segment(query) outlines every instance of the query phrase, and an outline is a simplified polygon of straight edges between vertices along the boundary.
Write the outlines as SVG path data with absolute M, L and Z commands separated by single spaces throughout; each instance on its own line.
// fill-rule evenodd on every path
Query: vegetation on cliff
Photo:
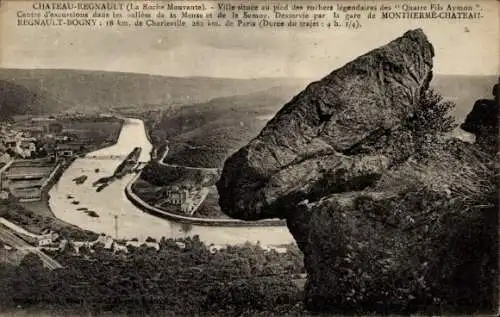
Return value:
M 415 115 L 404 122 L 404 133 L 392 136 L 400 150 L 398 154 L 406 153 L 404 160 L 362 191 L 331 196 L 310 210 L 318 215 L 328 214 L 320 233 L 314 232 L 310 238 L 318 244 L 320 237 L 327 239 L 322 231 L 336 233 L 328 252 L 336 254 L 329 260 L 323 260 L 322 273 L 310 282 L 308 302 L 318 310 L 391 313 L 489 313 L 497 308 L 498 240 L 498 169 L 495 165 L 495 151 L 489 151 L 498 142 L 490 137 L 491 144 L 468 144 L 445 137 L 456 125 L 448 113 L 453 110 L 453 103 L 445 102 L 435 91 L 426 91 L 421 98 Z M 310 274 L 316 270 L 315 266 L 324 247 L 305 247 L 313 250 L 306 265 Z M 328 291 L 320 289 L 326 275 L 339 287 Z
M 304 255 L 308 279 L 305 289 L 305 305 L 309 310 L 366 313 L 451 313 L 465 313 L 490 312 L 496 309 L 497 239 L 496 225 L 498 209 L 494 157 L 498 150 L 489 151 L 481 142 L 471 144 L 457 140 L 450 140 L 448 135 L 456 126 L 450 114 L 454 105 L 430 89 L 434 50 L 422 30 L 411 30 L 388 44 L 368 52 L 310 85 L 283 107 L 256 137 L 226 160 L 221 178 L 217 183 L 222 211 L 239 219 L 254 220 L 276 217 L 286 218 L 288 226 Z M 476 128 L 498 121 L 498 107 L 488 107 L 493 102 L 481 102 L 467 119 L 471 132 L 478 136 Z M 490 131 L 493 146 L 497 143 L 497 131 L 492 124 Z
M 329 262 L 327 271 L 333 272 L 339 290 L 350 289 L 347 295 L 342 291 L 331 290 L 328 295 L 329 303 L 312 294 L 309 299 L 319 309 L 336 310 L 363 313 L 371 311 L 409 313 L 414 311 L 429 313 L 487 313 L 496 310 L 498 294 L 497 282 L 498 266 L 498 169 L 495 165 L 496 138 L 485 138 L 489 143 L 482 142 L 472 145 L 446 138 L 446 134 L 457 126 L 449 115 L 453 108 L 453 103 L 443 101 L 439 94 L 433 91 L 426 91 L 419 102 L 419 107 L 414 116 L 405 122 L 405 142 L 398 143 L 401 153 L 409 154 L 402 163 L 384 175 L 371 187 L 364 190 L 368 193 L 393 193 L 385 198 L 358 193 L 349 207 L 329 203 L 318 208 L 315 212 L 338 212 L 349 220 L 332 216 L 330 226 L 335 228 L 337 239 L 344 239 L 336 250 L 338 261 Z M 496 111 L 490 109 L 494 117 L 498 117 L 498 107 Z M 401 135 L 392 137 L 401 142 Z M 356 232 L 349 231 L 354 225 Z

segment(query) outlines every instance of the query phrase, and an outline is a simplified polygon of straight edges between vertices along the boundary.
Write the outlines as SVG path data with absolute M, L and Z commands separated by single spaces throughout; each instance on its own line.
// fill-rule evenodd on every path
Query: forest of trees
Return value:
M 161 239 L 159 250 L 145 245 L 139 247 L 127 246 L 127 252 L 107 250 L 99 243 L 90 248 L 80 247 L 80 255 L 75 255 L 70 246 L 63 252 L 51 253 L 65 268 L 50 271 L 44 268 L 39 258 L 33 254 L 28 254 L 19 266 L 0 264 L 0 278 L 3 286 L 0 290 L 0 307 L 34 307 L 38 309 L 66 309 L 70 307 L 77 311 L 98 313 L 108 311 L 137 315 L 145 314 L 162 316 L 175 315 L 213 314 L 232 315 L 251 310 L 277 314 L 299 310 L 301 292 L 293 282 L 294 277 L 304 272 L 301 252 L 293 246 L 285 253 L 265 250 L 259 246 L 248 245 L 228 248 L 213 252 L 196 237 L 182 240 L 186 247 L 181 249 L 174 240 Z

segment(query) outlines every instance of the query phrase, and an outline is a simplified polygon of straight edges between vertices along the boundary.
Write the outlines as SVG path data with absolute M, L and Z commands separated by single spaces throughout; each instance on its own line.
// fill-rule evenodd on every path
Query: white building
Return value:
M 46 234 L 39 236 L 38 235 L 37 241 L 38 239 L 38 244 L 41 248 L 41 246 L 46 246 L 52 244 L 53 240 L 51 239 L 53 238 L 52 234 L 48 233 L 50 234 Z
M 171 188 L 165 191 L 165 195 L 166 201 L 170 204 L 179 206 L 183 204 L 186 201 L 188 194 L 187 190 L 182 190 L 177 187 L 171 187 Z
M 17 143 L 16 150 L 16 151 L 21 157 L 25 158 L 29 158 L 34 154 L 36 153 L 36 145 L 33 139 L 31 138 L 25 138 L 27 139 L 23 139 Z

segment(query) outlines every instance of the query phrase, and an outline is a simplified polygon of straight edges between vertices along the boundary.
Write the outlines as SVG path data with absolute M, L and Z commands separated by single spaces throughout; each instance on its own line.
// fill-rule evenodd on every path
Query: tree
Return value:
M 16 268 L 13 265 L 5 263 L 0 263 L 0 281 L 2 281 L 2 287 L 0 287 L 0 307 L 5 307 L 12 304 L 13 294 L 12 285 L 13 287 L 13 279 L 15 276 L 15 272 Z
M 405 126 L 410 130 L 413 137 L 417 157 L 428 157 L 432 152 L 433 145 L 441 142 L 444 135 L 457 127 L 453 117 L 449 113 L 455 106 L 454 102 L 444 101 L 443 97 L 432 89 L 428 89 L 421 94 L 412 117 L 405 122 Z
M 42 260 L 35 253 L 29 253 L 22 259 L 20 264 L 17 268 L 14 276 L 12 280 L 13 296 L 14 302 L 18 304 L 34 304 L 40 301 L 44 296 L 49 280 L 48 272 L 44 269 Z
M 21 261 L 20 266 L 22 268 L 26 268 L 26 269 L 35 271 L 39 270 L 43 270 L 43 263 L 39 256 L 37 254 L 33 253 L 27 253 L 29 254 L 25 255 Z

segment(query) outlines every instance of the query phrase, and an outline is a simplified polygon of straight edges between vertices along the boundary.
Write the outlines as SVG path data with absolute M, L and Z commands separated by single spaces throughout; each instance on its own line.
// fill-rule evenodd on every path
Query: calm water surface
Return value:
M 85 229 L 115 237 L 115 215 L 118 216 L 117 220 L 118 238 L 137 238 L 144 241 L 148 236 L 158 239 L 162 237 L 175 238 L 197 235 L 206 243 L 219 245 L 230 244 L 241 244 L 248 241 L 255 243 L 259 241 L 262 245 L 268 246 L 292 243 L 294 240 L 286 227 L 225 227 L 203 226 L 196 225 L 188 226 L 153 216 L 142 211 L 131 203 L 125 196 L 124 189 L 135 175 L 128 175 L 119 180 L 113 182 L 101 192 L 96 192 L 91 183 L 102 177 L 111 175 L 116 167 L 120 164 L 120 158 L 131 152 L 134 147 L 138 146 L 142 147 L 140 161 L 145 162 L 149 160 L 149 154 L 152 147 L 146 135 L 143 121 L 136 119 L 127 119 L 123 127 L 118 140 L 115 145 L 90 153 L 84 158 L 77 159 L 65 172 L 58 183 L 51 189 L 49 204 L 56 217 Z M 93 218 L 77 208 L 87 208 L 96 212 L 100 218 Z M 71 180 L 82 175 L 89 176 L 84 184 L 78 185 Z M 99 168 L 99 173 L 95 172 L 95 168 Z

